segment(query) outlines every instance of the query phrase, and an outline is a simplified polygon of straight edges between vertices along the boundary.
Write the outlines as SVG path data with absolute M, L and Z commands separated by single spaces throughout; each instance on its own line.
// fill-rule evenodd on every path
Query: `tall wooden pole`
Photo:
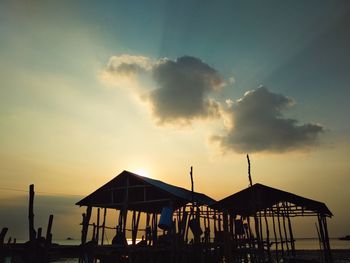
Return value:
M 34 184 L 31 184 L 29 188 L 29 209 L 28 213 L 29 225 L 29 240 L 32 241 L 35 239 L 36 233 L 35 235 L 34 224 L 34 214 L 33 210 L 34 202 Z
M 250 162 L 249 156 L 247 153 L 248 168 L 248 177 L 250 186 L 254 185 L 253 184 L 251 175 L 251 171 Z

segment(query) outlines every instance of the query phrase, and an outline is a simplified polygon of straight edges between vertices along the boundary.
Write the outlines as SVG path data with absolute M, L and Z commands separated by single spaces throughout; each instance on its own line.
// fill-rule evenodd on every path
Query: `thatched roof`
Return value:
M 252 215 L 259 211 L 263 211 L 264 209 L 268 209 L 281 202 L 292 204 L 295 206 L 289 206 L 289 209 L 292 215 L 302 215 L 308 212 L 311 212 L 315 214 L 319 213 L 325 216 L 332 216 L 331 212 L 324 203 L 316 201 L 306 198 L 284 191 L 260 184 L 254 184 L 254 185 L 234 194 L 227 197 L 217 202 L 210 207 L 221 211 L 228 210 L 232 213 L 240 215 Z
M 127 209 L 139 211 L 160 213 L 163 206 L 167 206 L 171 203 L 175 209 L 183 206 L 192 201 L 192 192 L 183 188 L 171 185 L 158 180 L 153 179 L 141 176 L 127 171 L 124 171 L 101 187 L 80 201 L 75 205 L 84 206 L 103 207 L 120 209 L 125 206 Z M 216 201 L 204 194 L 194 192 L 193 197 L 194 201 L 201 205 L 211 205 Z

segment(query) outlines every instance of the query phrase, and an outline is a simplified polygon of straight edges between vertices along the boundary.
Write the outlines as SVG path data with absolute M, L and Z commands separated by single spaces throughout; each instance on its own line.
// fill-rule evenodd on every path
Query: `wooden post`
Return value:
M 284 256 L 284 242 L 282 234 L 281 226 L 280 217 L 280 208 L 278 204 L 277 206 L 277 215 L 278 225 L 280 240 L 281 244 L 281 248 L 282 256 Z
M 284 203 L 283 204 L 282 219 L 285 237 L 286 243 L 287 254 L 289 255 L 290 253 L 289 246 L 288 242 L 289 244 L 289 241 L 286 228 L 286 221 L 285 223 L 286 215 L 285 217 L 286 207 Z
M 208 242 L 209 244 L 210 242 L 210 236 L 211 232 L 210 221 L 210 214 L 209 207 L 207 207 L 207 226 L 208 224 L 207 232 L 208 238 L 207 236 Z
M 276 262 L 279 262 L 278 251 L 278 240 L 276 230 L 276 226 L 274 214 L 273 210 L 273 208 L 271 212 L 272 212 L 273 228 L 275 243 L 275 250 L 276 258 Z
M 4 244 L 5 237 L 8 230 L 8 229 L 9 228 L 6 227 L 2 228 L 2 229 L 0 233 L 0 245 Z
M 85 244 L 87 239 L 87 235 L 89 226 L 90 216 L 91 218 L 92 207 L 90 206 L 88 206 L 86 210 L 86 214 L 83 214 L 82 231 L 82 236 L 81 240 L 82 244 Z
M 42 229 L 40 226 L 38 229 L 37 235 L 37 239 L 41 239 L 42 235 Z
M 328 256 L 329 260 L 329 262 L 333 262 L 332 252 L 331 251 L 329 239 L 327 223 L 327 218 L 324 216 L 322 217 L 323 221 L 324 229 L 325 239 L 325 243 L 327 247 Z
M 252 252 L 256 249 L 255 248 L 254 236 L 253 236 L 250 224 L 250 218 L 251 217 L 247 216 L 247 221 L 248 235 L 249 243 L 248 241 L 249 246 L 249 250 L 250 256 L 252 259 L 252 261 L 254 261 L 256 257 L 255 258 L 255 253 Z
M 327 250 L 327 247 L 325 239 L 324 230 L 323 222 L 322 221 L 321 216 L 322 215 L 318 214 L 318 218 L 319 228 L 321 239 L 323 246 L 323 252 L 324 254 L 325 262 L 329 262 Z
M 228 221 L 228 212 L 225 210 L 223 213 L 223 222 L 224 240 L 224 248 L 225 262 L 231 262 L 231 255 L 229 238 Z
M 93 230 L 92 237 L 91 241 L 96 241 L 95 236 L 96 238 L 96 225 L 97 224 L 93 223 Z
M 100 220 L 100 208 L 98 208 L 97 213 L 97 217 L 96 232 L 96 237 L 95 239 L 98 245 L 99 240 L 99 236 Z
M 249 156 L 247 153 L 248 168 L 248 177 L 250 185 L 251 187 L 253 184 L 251 175 L 251 171 L 250 162 Z
M 136 227 L 136 211 L 134 210 L 132 214 L 131 228 L 132 234 L 132 245 L 135 245 L 136 243 L 136 237 L 135 233 Z
M 187 236 L 185 240 L 186 229 L 187 231 L 187 226 L 188 212 L 186 211 L 186 207 L 184 207 L 183 210 L 181 223 L 180 230 L 181 242 L 187 242 Z
M 53 217 L 52 213 L 49 217 L 47 229 L 46 234 L 46 240 L 47 244 L 51 244 L 52 242 L 52 236 L 51 232 L 53 220 L 54 215 Z
M 291 245 L 292 255 L 295 256 L 295 243 L 292 227 L 291 220 L 289 214 L 289 209 L 288 207 L 287 213 L 288 225 L 291 242 Z
M 270 237 L 269 226 L 266 213 L 266 208 L 264 211 L 264 216 L 266 228 L 266 238 L 268 258 L 268 262 L 272 262 L 270 247 Z
M 151 241 L 150 234 L 150 229 L 151 231 L 150 224 L 150 215 L 147 211 L 146 218 L 145 236 L 146 243 L 147 245 L 151 244 L 149 242 Z
M 29 240 L 31 241 L 35 240 L 36 234 L 35 235 L 34 222 L 34 214 L 33 210 L 34 202 L 34 184 L 31 184 L 29 188 L 29 209 L 28 213 L 29 225 Z
M 102 226 L 102 230 L 101 245 L 105 244 L 104 243 L 105 229 L 106 218 L 107 210 L 107 209 L 108 208 L 104 208 L 103 221 Z

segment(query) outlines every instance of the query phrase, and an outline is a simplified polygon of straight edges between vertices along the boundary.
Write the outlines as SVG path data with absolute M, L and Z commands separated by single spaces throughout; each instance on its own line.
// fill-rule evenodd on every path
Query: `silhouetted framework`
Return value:
M 327 227 L 327 217 L 332 217 L 332 213 L 324 203 L 305 198 L 294 194 L 260 184 L 255 184 L 239 192 L 229 196 L 210 206 L 223 216 L 222 246 L 224 249 L 224 254 L 225 262 L 278 262 L 282 259 L 296 259 L 295 241 L 293 231 L 291 219 L 294 217 L 313 216 L 317 218 L 318 225 L 317 230 L 325 262 L 332 262 L 332 258 Z
M 213 199 L 203 194 L 191 191 L 132 173 L 124 170 L 122 173 L 77 203 L 80 206 L 87 206 L 86 211 L 83 215 L 81 241 L 84 249 L 81 256 L 81 262 L 88 262 L 97 258 L 104 262 L 188 262 L 218 262 L 216 251 L 212 246 L 212 242 L 216 228 L 211 231 L 211 227 L 216 222 L 215 211 L 208 207 L 216 202 Z M 106 238 L 105 234 L 107 230 L 115 232 L 111 244 L 106 244 Z M 109 210 L 113 212 L 115 224 L 108 227 L 106 217 L 110 214 Z M 96 222 L 91 222 L 94 214 L 96 214 Z M 100 209 L 103 209 L 103 218 L 101 218 Z M 127 239 L 132 242 L 127 245 Z M 88 242 L 88 236 L 92 237 Z
M 77 203 L 80 206 L 86 206 L 86 211 L 83 215 L 82 226 L 81 245 L 62 245 L 52 244 L 51 230 L 54 216 L 50 214 L 46 236 L 42 237 L 42 227 L 35 229 L 34 218 L 34 185 L 30 186 L 29 196 L 28 223 L 29 241 L 25 243 L 12 242 L 10 237 L 5 245 L 6 226 L 0 232 L 0 261 L 6 261 L 10 258 L 17 262 L 36 263 L 48 263 L 54 259 L 76 257 L 82 263 L 102 262 L 159 263 L 188 263 L 279 262 L 306 262 L 299 259 L 296 251 L 292 225 L 292 219 L 296 217 L 313 216 L 318 220 L 316 226 L 323 257 L 322 262 L 332 262 L 332 257 L 327 226 L 327 217 L 333 217 L 326 204 L 260 184 L 255 184 L 218 202 L 203 194 L 194 192 L 193 172 L 191 166 L 191 191 L 162 182 L 125 171 Z

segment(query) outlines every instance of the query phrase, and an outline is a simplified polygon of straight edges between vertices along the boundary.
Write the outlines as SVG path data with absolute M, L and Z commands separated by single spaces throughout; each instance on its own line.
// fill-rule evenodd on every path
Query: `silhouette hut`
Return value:
M 222 212 L 223 216 L 223 233 L 225 257 L 228 257 L 229 263 L 234 254 L 236 260 L 249 258 L 252 261 L 266 261 L 273 262 L 273 257 L 278 261 L 283 257 L 295 257 L 295 241 L 292 228 L 291 217 L 313 216 L 317 217 L 318 227 L 316 226 L 323 252 L 325 262 L 332 262 L 326 218 L 332 216 L 331 212 L 324 203 L 305 198 L 294 194 L 257 183 L 252 186 L 225 198 L 212 205 L 212 208 Z
M 77 203 L 76 205 L 88 207 L 83 215 L 81 243 L 86 244 L 89 226 L 93 226 L 92 239 L 99 244 L 103 245 L 105 234 L 105 229 L 116 229 L 116 234 L 114 241 L 117 243 L 126 245 L 126 232 L 130 230 L 132 242 L 135 246 L 138 235 L 140 218 L 142 215 L 145 226 L 142 233 L 143 244 L 154 245 L 160 242 L 158 235 L 158 227 L 163 233 L 163 237 L 175 233 L 177 225 L 177 234 L 180 235 L 180 239 L 184 240 L 186 231 L 191 216 L 186 210 L 186 205 L 193 201 L 199 206 L 209 206 L 216 201 L 201 193 L 194 192 L 153 179 L 141 176 L 127 171 L 124 171 L 107 183 Z M 117 210 L 119 214 L 117 222 L 117 227 L 106 227 L 106 217 L 107 209 Z M 97 222 L 93 224 L 89 224 L 93 208 L 97 208 Z M 100 208 L 104 209 L 103 221 L 100 225 Z M 131 220 L 128 220 L 128 214 L 131 214 Z M 128 223 L 131 223 L 131 228 L 127 228 Z M 102 229 L 102 233 L 100 236 L 100 229 Z

